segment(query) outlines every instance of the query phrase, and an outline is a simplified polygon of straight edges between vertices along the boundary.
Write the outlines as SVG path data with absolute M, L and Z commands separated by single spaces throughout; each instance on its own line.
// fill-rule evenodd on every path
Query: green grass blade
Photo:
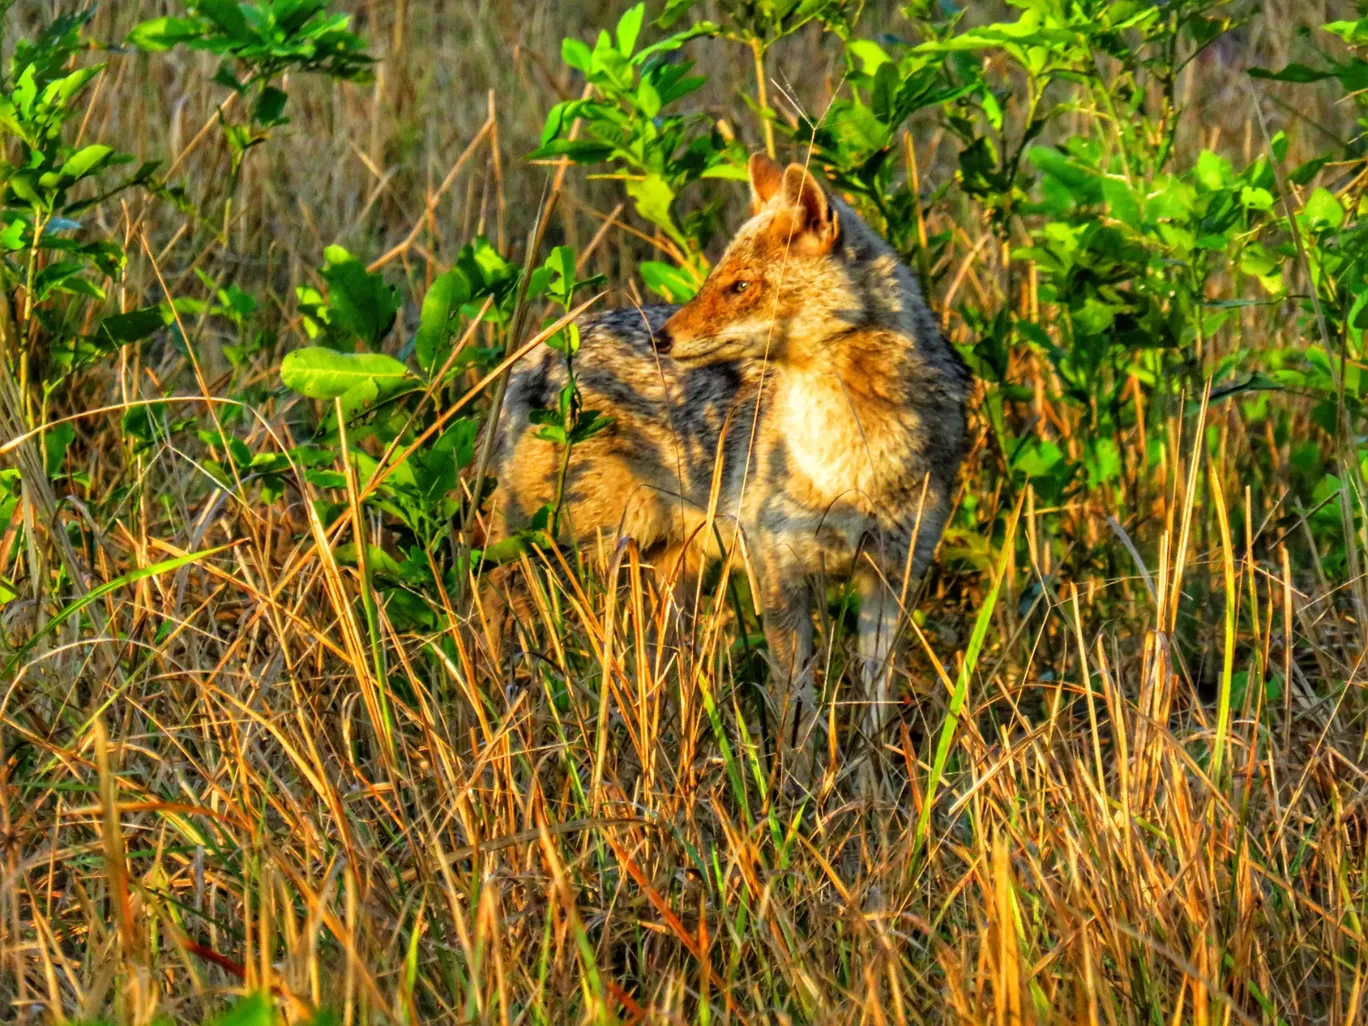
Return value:
M 235 542 L 226 545 L 181 556 L 134 570 L 110 581 L 93 588 L 84 596 L 62 609 L 14 653 L 6 664 L 6 677 L 11 676 L 20 662 L 42 638 L 54 632 L 68 620 L 77 615 L 96 601 L 121 588 L 145 579 L 170 572 L 231 548 L 239 543 Z
M 917 823 L 913 849 L 914 858 L 920 852 L 927 836 L 931 812 L 954 738 L 959 719 L 967 702 L 969 684 L 978 661 L 992 618 L 1009 563 L 1013 559 L 1016 533 L 1022 505 L 1019 501 L 1009 522 L 994 574 L 993 584 L 978 614 L 956 682 L 950 705 L 938 739 L 937 747 L 926 790 L 925 800 Z

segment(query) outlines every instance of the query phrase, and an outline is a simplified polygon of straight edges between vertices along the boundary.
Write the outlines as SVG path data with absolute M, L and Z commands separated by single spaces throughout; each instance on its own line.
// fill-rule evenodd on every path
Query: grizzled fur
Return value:
M 852 578 L 861 599 L 859 645 L 871 705 L 870 730 L 881 730 L 887 713 L 890 656 L 905 582 L 920 575 L 928 564 L 948 516 L 952 488 L 965 448 L 969 370 L 941 334 L 912 274 L 885 242 L 798 164 L 784 169 L 758 154 L 751 162 L 753 216 L 738 232 L 696 297 L 671 316 L 664 329 L 675 362 L 700 369 L 717 361 L 764 362 L 768 367 L 752 477 L 744 495 L 729 495 L 755 561 L 771 658 L 786 688 L 785 730 L 811 727 L 812 577 Z
M 659 354 L 653 344 L 661 325 L 677 307 L 657 306 L 614 310 L 581 322 L 581 347 L 575 359 L 575 371 L 585 410 L 596 410 L 612 419 L 607 429 L 574 446 L 567 475 L 561 529 L 567 540 L 590 541 L 598 533 L 631 537 L 660 570 L 691 582 L 709 531 L 704 531 L 718 458 L 722 457 L 722 493 L 737 490 L 744 465 L 744 449 L 754 417 L 758 368 L 723 362 L 688 369 Z M 567 377 L 563 355 L 547 350 L 512 376 L 493 456 L 494 471 L 501 485 L 496 498 L 495 537 L 526 525 L 539 508 L 555 500 L 562 449 L 538 438 L 529 418 L 532 409 L 553 408 Z M 735 522 L 724 519 L 716 526 L 728 536 Z
M 969 371 L 943 336 L 912 275 L 887 244 L 798 164 L 785 169 L 757 154 L 750 166 L 753 210 L 694 299 L 682 307 L 618 310 L 586 324 L 576 368 L 586 407 L 613 417 L 613 426 L 573 450 L 567 488 L 568 529 L 582 543 L 598 531 L 630 536 L 668 572 L 691 582 L 714 532 L 706 529 L 710 498 L 716 495 L 717 528 L 743 530 L 756 575 L 786 746 L 818 725 L 812 687 L 814 578 L 851 578 L 861 598 L 859 646 L 871 707 L 870 732 L 881 730 L 888 710 L 889 663 L 905 582 L 923 573 L 942 532 L 965 442 Z M 551 406 L 565 379 L 562 357 L 547 352 L 537 364 L 519 370 L 512 381 L 495 464 L 501 487 L 497 519 L 515 528 L 553 498 L 562 453 L 529 430 L 529 410 Z

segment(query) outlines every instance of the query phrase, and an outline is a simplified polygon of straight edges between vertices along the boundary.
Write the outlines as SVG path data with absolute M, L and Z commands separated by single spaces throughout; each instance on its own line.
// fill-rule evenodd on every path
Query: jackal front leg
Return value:
M 780 566 L 765 566 L 760 583 L 764 625 L 773 682 L 770 697 L 779 731 L 779 748 L 800 783 L 807 783 L 809 758 L 819 752 L 822 720 L 817 706 L 813 677 L 813 628 L 810 584 L 800 568 Z
M 891 691 L 893 654 L 900 620 L 900 612 L 897 597 L 874 568 L 867 565 L 855 571 L 854 581 L 860 600 L 857 646 L 867 711 L 864 722 L 872 762 L 877 762 L 885 740 L 884 733 L 893 711 Z

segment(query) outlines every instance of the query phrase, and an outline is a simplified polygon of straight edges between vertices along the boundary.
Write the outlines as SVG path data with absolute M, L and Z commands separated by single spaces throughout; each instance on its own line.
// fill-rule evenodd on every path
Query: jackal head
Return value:
M 799 163 L 783 168 L 762 154 L 754 154 L 748 163 L 753 216 L 741 227 L 695 297 L 670 317 L 656 345 L 682 363 L 696 365 L 763 356 L 779 361 L 804 362 L 827 340 L 863 323 L 865 314 L 859 270 L 851 267 L 852 254 L 844 243 L 848 228 L 842 219 L 856 220 L 848 208 L 829 198 L 817 180 Z

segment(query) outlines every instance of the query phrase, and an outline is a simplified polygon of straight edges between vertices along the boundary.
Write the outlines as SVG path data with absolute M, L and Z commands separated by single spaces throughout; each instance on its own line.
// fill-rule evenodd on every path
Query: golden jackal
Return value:
M 600 530 L 630 535 L 667 568 L 695 572 L 713 534 L 704 528 L 712 495 L 723 537 L 739 527 L 753 562 L 786 746 L 798 743 L 815 721 L 812 682 L 814 577 L 851 578 L 860 598 L 858 649 L 871 705 L 868 728 L 880 731 L 888 710 L 889 659 L 907 583 L 923 572 L 941 535 L 965 441 L 969 371 L 942 335 L 912 275 L 886 243 L 799 164 L 783 168 L 758 154 L 749 162 L 753 215 L 738 232 L 694 299 L 678 309 L 623 310 L 591 322 L 576 367 L 586 406 L 614 417 L 612 428 L 573 450 L 565 491 L 566 526 L 580 541 Z M 539 365 L 520 370 L 511 385 L 496 463 L 504 495 L 497 511 L 507 526 L 516 526 L 556 493 L 561 455 L 529 429 L 528 411 L 550 404 L 565 375 L 557 354 L 547 354 Z

